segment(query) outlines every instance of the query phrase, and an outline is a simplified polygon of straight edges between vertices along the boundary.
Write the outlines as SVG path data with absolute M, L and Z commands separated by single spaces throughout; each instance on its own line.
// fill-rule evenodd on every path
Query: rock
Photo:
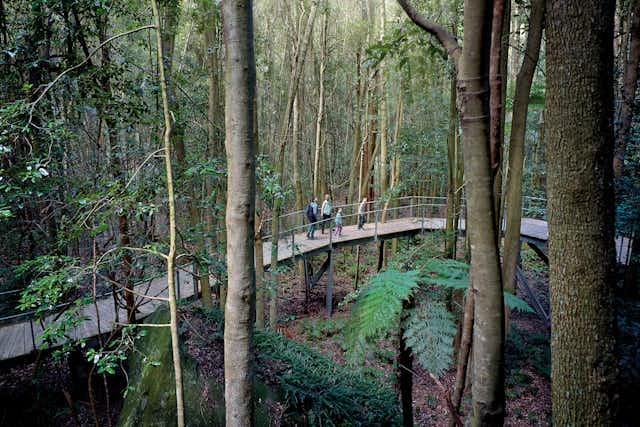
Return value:
M 129 388 L 118 423 L 118 427 L 159 426 L 175 426 L 177 422 L 174 373 L 173 368 L 170 333 L 169 328 L 147 328 L 148 334 L 138 341 L 135 351 L 130 354 L 128 361 Z M 204 378 L 199 374 L 196 361 L 181 349 L 185 411 L 185 422 L 187 426 L 195 427 L 204 426 L 225 426 L 224 386 L 211 378 Z M 257 395 L 256 424 L 268 426 L 273 424 L 270 416 L 269 403 L 273 401 L 267 397 L 278 395 L 263 384 L 256 384 Z M 168 308 L 160 308 L 145 321 L 149 323 L 169 323 Z

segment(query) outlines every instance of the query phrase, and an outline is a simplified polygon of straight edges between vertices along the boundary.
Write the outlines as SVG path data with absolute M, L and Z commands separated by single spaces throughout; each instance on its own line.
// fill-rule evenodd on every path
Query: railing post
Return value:
M 326 311 L 328 316 L 332 316 L 333 292 L 334 279 L 333 276 L 333 251 L 331 248 L 328 254 L 329 258 L 328 274 L 326 292 Z
M 410 217 L 414 217 L 414 199 L 412 196 L 410 199 Z
M 293 228 L 291 231 L 291 248 L 292 258 L 294 262 L 295 260 L 295 231 Z
M 34 331 L 33 324 L 33 320 L 31 319 L 29 320 L 31 336 L 32 340 L 33 348 L 34 352 L 36 349 L 36 344 Z
M 378 237 L 378 210 L 376 209 L 374 213 L 375 222 L 374 229 L 374 241 L 376 241 L 377 243 Z
M 194 291 L 194 295 L 197 300 L 198 298 L 198 273 L 195 261 L 192 265 L 192 274 Z

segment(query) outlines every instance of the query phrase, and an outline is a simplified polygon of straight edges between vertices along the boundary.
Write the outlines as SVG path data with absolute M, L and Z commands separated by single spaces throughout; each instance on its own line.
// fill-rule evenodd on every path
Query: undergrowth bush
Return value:
M 367 378 L 361 370 L 341 366 L 326 356 L 306 346 L 287 339 L 277 332 L 269 331 L 256 331 L 255 340 L 259 365 L 269 364 L 277 367 L 276 375 L 287 398 L 296 409 L 304 411 L 311 425 L 324 426 L 356 426 L 399 425 L 401 420 L 396 397 L 392 389 L 375 379 Z

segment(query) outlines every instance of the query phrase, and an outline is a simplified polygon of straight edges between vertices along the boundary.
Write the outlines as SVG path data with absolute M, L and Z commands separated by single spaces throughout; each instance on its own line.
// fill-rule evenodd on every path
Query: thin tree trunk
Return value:
M 304 197 L 303 193 L 302 182 L 299 171 L 300 167 L 299 162 L 299 112 L 300 108 L 299 103 L 299 95 L 295 96 L 293 108 L 293 119 L 292 124 L 293 128 L 292 133 L 292 158 L 293 180 L 295 191 L 295 210 L 302 210 L 304 207 Z
M 255 158 L 256 148 L 255 139 L 256 77 L 253 41 L 252 0 L 225 0 L 222 4 L 223 23 L 226 52 L 225 77 L 226 92 L 225 107 L 227 164 L 228 173 L 226 222 L 228 233 L 227 243 L 228 269 L 228 290 L 225 315 L 224 347 L 226 426 L 253 426 L 253 380 L 252 341 L 255 307 L 254 229 L 256 184 L 255 175 Z
M 614 349 L 614 317 L 612 289 L 615 274 L 613 158 L 614 137 L 613 130 L 613 23 L 615 4 L 614 0 L 547 0 L 546 99 L 549 245 L 551 312 L 552 396 L 554 425 L 613 425 L 614 419 L 616 364 Z
M 412 397 L 413 379 L 413 355 L 410 348 L 406 344 L 404 337 L 404 328 L 401 325 L 398 336 L 399 344 L 399 350 L 397 362 L 398 368 L 398 381 L 400 394 L 403 419 L 403 427 L 413 427 L 413 401 Z M 413 302 L 405 302 L 402 304 L 405 311 L 414 307 Z
M 182 374 L 179 344 L 177 304 L 175 281 L 176 229 L 175 196 L 174 192 L 171 153 L 171 137 L 172 127 L 168 96 L 167 83 L 164 64 L 162 60 L 163 43 L 158 6 L 156 0 L 151 0 L 156 30 L 156 38 L 159 74 L 161 92 L 164 123 L 163 141 L 168 205 L 169 250 L 166 256 L 167 279 L 170 319 L 170 326 L 172 353 L 174 368 L 176 399 L 177 425 L 181 427 L 185 426 L 184 413 Z
M 355 127 L 354 136 L 351 159 L 351 164 L 349 181 L 348 200 L 349 204 L 354 202 L 354 194 L 356 187 L 356 182 L 358 171 L 358 167 L 360 160 L 360 152 L 362 140 L 362 134 L 361 130 L 362 126 L 362 85 L 361 78 L 360 47 L 356 53 L 356 99 L 355 112 L 356 116 L 355 121 Z
M 317 7 L 315 0 L 311 5 L 304 33 L 299 41 L 294 60 L 293 74 L 289 84 L 286 109 L 280 134 L 280 143 L 276 167 L 280 186 L 284 188 L 285 151 L 290 125 L 294 100 L 298 92 L 299 83 L 303 70 L 308 46 L 312 35 Z M 275 279 L 277 274 L 278 262 L 279 219 L 283 201 L 281 198 L 277 198 L 274 202 L 271 225 L 272 242 L 271 247 L 270 274 L 271 283 L 270 314 L 270 327 L 275 328 L 277 321 L 278 311 L 277 307 L 278 289 Z
M 472 282 L 470 279 L 469 288 L 467 293 L 464 311 L 464 316 L 462 328 L 462 334 L 460 342 L 460 347 L 457 355 L 456 376 L 454 390 L 452 398 L 452 403 L 455 411 L 459 411 L 462 399 L 462 396 L 466 386 L 467 370 L 473 333 L 474 315 L 474 295 Z M 455 424 L 451 421 L 450 425 Z
M 455 214 L 458 208 L 456 204 L 457 176 L 457 168 L 458 164 L 457 155 L 457 140 L 458 124 L 456 86 L 455 80 L 453 77 L 451 81 L 450 96 L 449 125 L 447 144 L 448 173 L 447 192 L 446 232 L 445 243 L 445 256 L 454 260 L 456 255 L 457 231 L 455 221 Z
M 622 100 L 616 122 L 617 126 L 616 133 L 616 148 L 614 158 L 614 171 L 616 176 L 621 176 L 624 168 L 624 159 L 627 146 L 630 138 L 634 104 L 638 78 L 638 73 L 640 62 L 640 0 L 635 0 L 632 11 L 630 30 L 630 41 L 628 57 L 624 65 L 624 72 L 622 94 Z M 626 53 L 626 49 L 622 52 Z
M 313 176 L 313 195 L 319 196 L 322 189 L 323 171 L 321 167 L 321 163 L 323 136 L 322 130 L 324 117 L 325 89 L 324 77 L 326 66 L 327 33 L 328 17 L 328 9 L 325 4 L 323 12 L 321 39 L 321 55 L 318 78 L 319 84 L 319 88 L 318 111 L 316 120 L 315 141 L 315 150 Z
M 521 67 L 516 79 L 516 85 L 513 103 L 513 112 L 509 148 L 508 171 L 506 189 L 506 228 L 504 242 L 503 274 L 504 288 L 512 293 L 516 287 L 516 270 L 518 262 L 520 247 L 520 234 L 522 210 L 522 184 L 525 141 L 528 111 L 529 95 L 539 56 L 544 23 L 545 5 L 545 0 L 534 0 L 532 3 L 526 47 Z

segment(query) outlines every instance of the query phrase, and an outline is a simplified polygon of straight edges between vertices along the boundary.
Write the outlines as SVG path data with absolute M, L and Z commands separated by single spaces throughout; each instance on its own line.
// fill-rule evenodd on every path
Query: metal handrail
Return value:
M 439 208 L 446 207 L 447 197 L 439 196 L 402 196 L 397 198 L 367 201 L 365 215 L 375 215 L 376 237 L 377 239 L 377 225 L 379 221 L 378 214 L 386 212 L 388 213 L 399 212 L 404 209 L 409 209 L 409 215 L 404 218 L 419 218 L 423 220 L 428 217 L 424 214 L 425 208 Z M 279 217 L 280 221 L 298 215 L 302 216 L 301 224 L 281 230 L 278 234 L 278 240 L 284 238 L 287 242 L 290 235 L 292 244 L 295 240 L 295 231 L 307 229 L 311 224 L 307 222 L 304 210 L 298 210 L 284 214 Z M 31 317 L 36 311 L 28 311 L 0 318 L 0 324 L 5 322 L 22 317 Z M 525 206 L 525 201 L 544 202 L 546 209 L 546 198 L 523 196 L 522 211 L 533 208 Z M 359 206 L 362 202 L 332 206 L 332 210 L 354 208 Z M 95 296 L 99 299 L 114 296 L 114 289 Z M 316 221 L 312 224 L 318 225 L 334 221 L 335 217 Z M 343 220 L 358 217 L 359 213 L 342 214 Z M 459 218 L 464 218 L 464 210 L 465 200 L 462 199 L 459 214 Z M 0 291 L 0 296 L 20 292 L 22 290 Z M 266 234 L 262 237 L 262 241 L 272 241 L 272 234 Z M 399 203 L 408 202 L 409 205 L 391 206 L 391 201 Z M 61 303 L 54 307 L 54 311 L 67 305 L 68 303 Z M 262 223 L 272 222 L 272 218 L 265 218 Z M 117 294 L 123 293 L 124 289 L 120 288 L 115 290 Z M 433 203 L 426 203 L 422 201 L 428 201 Z M 388 201 L 388 206 L 383 208 Z M 330 231 L 330 242 L 332 240 Z

